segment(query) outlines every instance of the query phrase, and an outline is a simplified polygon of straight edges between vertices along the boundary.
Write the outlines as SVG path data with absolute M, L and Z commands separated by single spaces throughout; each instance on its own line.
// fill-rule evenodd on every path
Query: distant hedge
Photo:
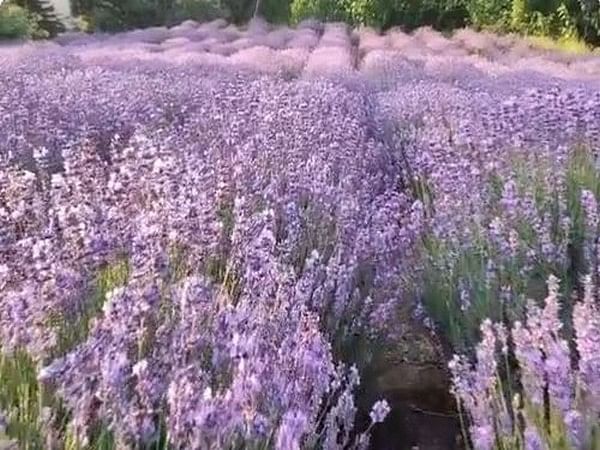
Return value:
M 13 4 L 8 4 L 0 7 L 0 38 L 10 39 L 28 37 L 30 28 L 28 13 L 25 9 Z
M 45 38 L 54 36 L 66 29 L 57 17 L 53 8 L 47 0 L 8 0 L 0 5 L 0 39 L 31 38 Z
M 363 24 L 385 29 L 389 27 L 399 25 L 410 29 L 425 25 L 429 25 L 439 29 L 451 29 L 467 25 L 502 32 L 514 32 L 558 38 L 568 38 L 579 37 L 592 44 L 600 44 L 600 2 L 595 0 L 407 0 L 292 0 L 290 21 L 297 22 L 308 17 L 335 20 L 344 20 L 356 24 Z
M 600 45 L 600 3 L 596 0 L 71 0 L 71 8 L 74 15 L 84 19 L 94 29 L 113 31 L 159 25 L 170 25 L 188 19 L 202 21 L 222 17 L 236 23 L 247 22 L 256 12 L 272 23 L 296 23 L 307 18 L 334 21 L 345 21 L 355 25 L 366 25 L 384 29 L 394 26 L 401 26 L 409 29 L 427 25 L 443 30 L 449 30 L 467 25 L 499 32 L 512 32 L 563 39 L 581 39 L 590 44 Z M 60 31 L 60 24 L 47 0 L 9 0 L 0 13 L 0 37 L 27 36 L 36 30 L 51 36 Z
M 207 20 L 217 17 L 223 17 L 238 24 L 248 20 L 257 12 L 269 21 L 276 23 L 296 23 L 306 18 L 314 18 L 331 21 L 342 21 L 384 29 L 394 26 L 402 26 L 408 29 L 428 25 L 444 31 L 468 25 L 500 32 L 512 32 L 557 38 L 580 38 L 591 44 L 600 44 L 600 3 L 596 0 L 72 0 L 73 13 L 86 15 L 101 29 L 121 29 L 172 23 L 184 19 Z

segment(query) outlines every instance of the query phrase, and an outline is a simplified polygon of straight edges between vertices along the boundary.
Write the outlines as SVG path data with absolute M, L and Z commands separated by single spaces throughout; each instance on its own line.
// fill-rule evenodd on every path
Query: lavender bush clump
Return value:
M 593 285 L 589 276 L 584 280 L 585 290 L 583 300 L 576 303 L 573 310 L 573 320 L 575 327 L 582 326 L 581 332 L 576 328 L 575 344 L 579 357 L 576 364 L 572 366 L 568 343 L 562 336 L 558 308 L 558 280 L 551 276 L 548 282 L 548 293 L 542 309 L 532 301 L 528 305 L 526 323 L 516 322 L 510 333 L 519 370 L 520 393 L 502 376 L 501 365 L 505 371 L 514 370 L 506 353 L 498 346 L 500 335 L 492 330 L 490 320 L 483 323 L 481 330 L 484 339 L 477 347 L 477 363 L 473 367 L 462 357 L 456 356 L 451 365 L 455 394 L 467 411 L 474 448 L 573 448 L 577 449 L 592 448 L 597 444 L 598 420 L 598 407 L 596 401 L 598 370 L 590 367 L 589 339 L 597 330 L 598 312 L 594 305 Z M 489 381 L 484 388 L 480 390 L 477 380 L 483 378 Z M 486 417 L 484 426 L 480 426 L 482 413 Z M 514 401 L 509 403 L 510 395 L 514 395 Z M 586 317 L 583 324 L 583 313 Z
M 318 287 L 314 272 L 296 272 L 291 261 L 277 257 L 277 247 L 284 229 L 274 210 L 255 203 L 249 205 L 237 194 L 230 211 L 218 212 L 208 206 L 228 201 L 217 174 L 204 173 L 207 179 L 199 180 L 194 163 L 175 165 L 177 154 L 162 152 L 143 136 L 134 135 L 114 167 L 85 152 L 65 156 L 65 175 L 52 174 L 46 194 L 46 218 L 28 223 L 32 234 L 44 232 L 46 237 L 35 239 L 31 254 L 16 255 L 24 238 L 17 237 L 7 246 L 13 265 L 33 265 L 37 272 L 12 278 L 15 299 L 2 303 L 7 336 L 2 348 L 10 354 L 24 347 L 41 366 L 39 380 L 55 389 L 72 413 L 70 432 L 82 446 L 99 423 L 107 427 L 122 446 L 159 440 L 159 419 L 166 411 L 166 432 L 170 443 L 183 448 L 223 447 L 240 442 L 268 442 L 275 430 L 285 434 L 288 418 L 294 417 L 304 424 L 290 438 L 299 445 L 316 428 L 322 400 L 328 396 L 336 375 L 331 347 L 323 334 L 315 306 L 301 286 Z M 59 345 L 64 320 L 82 321 L 91 305 L 85 303 L 90 276 L 105 264 L 114 264 L 122 254 L 127 258 L 125 284 L 107 293 L 101 309 L 90 321 L 89 330 L 68 348 Z M 76 260 L 84 269 L 71 275 L 59 264 Z M 92 183 L 84 184 L 82 175 L 98 168 Z M 223 223 L 218 216 L 234 213 L 232 226 Z M 204 181 L 204 191 L 199 199 L 198 182 Z M 82 173 L 81 157 L 88 163 L 88 169 Z M 27 301 L 42 296 L 45 304 Z M 37 195 L 34 188 L 23 195 Z M 256 196 L 254 202 L 270 201 Z M 21 217 L 8 213 L 13 221 Z
M 177 448 L 225 448 L 238 445 L 272 445 L 283 450 L 328 442 L 328 449 L 366 442 L 366 434 L 354 435 L 354 390 L 359 381 L 355 374 L 348 381 L 341 363 L 345 338 L 358 330 L 374 335 L 383 310 L 394 312 L 405 288 L 396 274 L 408 267 L 418 228 L 409 211 L 419 209 L 398 187 L 403 173 L 370 131 L 371 123 L 363 96 L 323 82 L 300 82 L 292 86 L 247 74 L 200 77 L 184 70 L 176 76 L 157 68 L 110 67 L 61 65 L 49 60 L 46 79 L 29 73 L 26 65 L 18 68 L 35 98 L 52 78 L 66 72 L 84 83 L 79 97 L 47 92 L 34 113 L 53 123 L 38 123 L 38 139 L 23 132 L 32 119 L 15 120 L 3 129 L 12 144 L 4 154 L 2 216 L 5 227 L 3 254 L 2 350 L 8 359 L 26 353 L 37 373 L 39 402 L 53 402 L 43 391 L 61 400 L 69 416 L 59 445 L 98 445 L 99 440 L 130 448 L 164 442 Z M 27 431 L 42 438 L 60 427 L 62 413 L 56 408 L 50 421 Z M 97 109 L 96 97 L 104 87 L 116 94 Z M 137 98 L 132 83 L 139 83 L 136 92 L 150 88 L 162 94 Z M 113 283 L 98 282 L 99 276 L 115 278 Z M 313 153 L 313 145 L 322 146 L 322 153 Z M 114 85 L 118 77 L 128 87 Z M 68 323 L 83 327 L 74 332 Z M 83 92 L 89 88 L 89 105 Z

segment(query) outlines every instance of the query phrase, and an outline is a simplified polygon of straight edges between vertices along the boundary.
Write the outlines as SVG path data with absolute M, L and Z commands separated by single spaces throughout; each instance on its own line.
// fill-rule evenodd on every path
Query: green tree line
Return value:
M 243 23 L 257 14 L 274 23 L 296 23 L 307 18 L 341 21 L 384 29 L 394 26 L 400 26 L 410 29 L 425 25 L 429 25 L 441 30 L 450 30 L 458 27 L 467 26 L 501 32 L 513 32 L 557 38 L 579 38 L 590 44 L 600 45 L 600 2 L 596 0 L 71 0 L 72 11 L 75 16 L 84 18 L 90 29 L 113 31 L 159 25 L 170 25 L 186 19 L 207 20 L 222 17 L 236 23 Z M 0 9 L 0 36 L 26 35 L 51 36 L 60 31 L 60 26 L 47 0 L 8 0 Z
M 24 37 L 39 38 L 46 38 L 51 37 L 65 30 L 64 26 L 57 16 L 52 6 L 48 0 L 9 0 L 4 2 L 0 6 L 0 38 L 20 38 Z

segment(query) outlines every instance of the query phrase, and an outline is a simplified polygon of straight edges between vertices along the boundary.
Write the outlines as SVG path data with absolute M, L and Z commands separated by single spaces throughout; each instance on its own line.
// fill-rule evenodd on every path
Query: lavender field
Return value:
M 217 21 L 107 35 L 63 34 L 53 41 L 0 45 L 0 448 L 61 450 L 108 449 L 371 449 L 600 450 L 600 54 L 571 54 L 537 48 L 522 38 L 461 30 L 449 36 L 424 27 L 410 34 L 393 29 L 384 34 L 335 23 L 303 22 L 296 28 L 273 27 L 256 19 L 244 28 Z

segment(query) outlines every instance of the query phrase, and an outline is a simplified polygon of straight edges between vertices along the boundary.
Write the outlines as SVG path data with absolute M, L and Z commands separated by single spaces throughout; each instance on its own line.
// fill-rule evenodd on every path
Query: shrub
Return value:
M 577 13 L 564 2 L 552 1 L 545 2 L 520 0 L 467 0 L 465 4 L 471 24 L 478 28 L 489 29 L 501 32 L 512 31 L 531 35 L 546 36 L 565 39 L 576 37 L 579 33 L 577 26 Z
M 165 8 L 159 8 L 156 1 L 150 0 L 127 0 L 121 1 L 108 0 L 99 2 L 92 8 L 92 19 L 97 29 L 105 31 L 117 31 L 125 29 L 145 28 L 151 26 L 163 24 L 166 20 L 169 9 Z
M 173 10 L 171 13 L 171 21 L 176 22 L 181 22 L 188 19 L 195 20 L 200 22 L 213 20 L 224 16 L 224 12 L 218 3 L 212 0 L 178 0 L 174 6 Z
M 258 11 L 259 14 L 272 23 L 284 23 L 289 21 L 291 12 L 290 10 L 291 4 L 291 0 L 260 0 Z
M 292 3 L 291 16 L 292 23 L 312 16 L 324 20 L 342 20 L 357 24 L 367 25 L 382 28 L 387 28 L 394 25 L 402 25 L 408 28 L 414 28 L 424 25 L 431 25 L 441 28 L 451 28 L 464 25 L 466 16 L 461 0 L 429 0 L 418 2 L 403 0 L 345 0 L 341 1 L 329 0 L 296 0 Z
M 587 54 L 591 52 L 591 48 L 582 40 L 578 38 L 568 38 L 554 39 L 542 36 L 530 36 L 526 39 L 538 48 L 551 51 L 559 51 L 574 54 Z
M 427 0 L 416 2 L 405 0 L 378 0 L 384 5 L 386 5 L 385 11 L 387 11 L 383 19 L 382 26 L 387 27 L 397 24 L 403 25 L 410 29 L 427 25 L 440 29 L 450 29 L 464 26 L 467 18 L 466 11 L 463 4 L 463 0 Z
M 600 337 L 600 312 L 596 303 L 595 288 L 590 277 L 585 277 L 583 299 L 575 305 L 572 316 L 576 332 L 573 341 L 577 351 L 577 364 L 571 364 L 574 359 L 567 340 L 562 332 L 561 305 L 558 289 L 558 279 L 550 275 L 548 282 L 548 294 L 542 308 L 533 301 L 528 302 L 526 321 L 515 323 L 508 333 L 504 325 L 485 320 L 481 326 L 482 339 L 476 350 L 476 360 L 472 366 L 465 357 L 455 356 L 450 365 L 453 375 L 453 390 L 459 402 L 464 406 L 473 448 L 478 450 L 547 448 L 576 450 L 598 448 L 600 438 L 597 418 L 600 411 L 600 368 L 597 355 L 597 344 Z M 535 441 L 539 446 L 532 446 Z
M 104 0 L 85 5 L 79 4 L 77 10 L 79 14 L 89 15 L 97 28 L 102 30 L 111 31 L 140 28 L 161 25 L 171 25 L 189 19 L 200 21 L 209 21 L 220 17 L 224 17 L 236 23 L 242 23 L 250 20 L 258 8 L 257 12 L 271 22 L 286 22 L 289 17 L 289 5 L 288 1 L 272 0 L 246 0 L 242 1 L 234 0 L 171 0 L 160 2 L 153 0 L 128 0 L 124 1 Z
M 88 438 L 92 448 L 161 448 L 166 434 L 174 448 L 256 448 L 270 438 L 283 448 L 332 448 L 338 439 L 352 445 L 358 373 L 343 368 L 341 355 L 345 343 L 376 331 L 383 320 L 396 326 L 395 305 L 403 306 L 398 278 L 408 264 L 415 220 L 406 215 L 412 201 L 397 190 L 398 170 L 367 131 L 368 112 L 362 95 L 321 81 L 293 86 L 280 80 L 204 68 L 182 69 L 123 64 L 123 70 L 87 69 L 84 64 L 64 58 L 34 63 L 38 72 L 0 70 L 7 95 L 0 98 L 3 110 L 44 93 L 44 101 L 26 102 L 38 118 L 47 117 L 35 145 L 48 142 L 48 151 L 35 151 L 36 173 L 3 166 L 0 171 L 0 202 L 11 217 L 0 251 L 0 287 L 6 287 L 7 296 L 0 304 L 0 347 L 8 363 L 4 373 L 37 372 L 41 380 L 10 375 L 15 385 L 0 384 L 0 409 L 8 414 L 8 436 L 35 447 L 35 436 L 56 434 L 77 444 Z M 65 90 L 65 70 L 78 78 L 79 96 L 51 95 L 50 89 Z M 286 133 L 272 135 L 271 111 L 289 111 L 278 119 Z M 36 242 L 33 252 L 14 257 L 29 235 Z M 50 408 L 50 424 L 40 424 L 39 405 Z M 378 402 L 371 422 L 381 421 L 388 408 Z M 39 234 L 56 216 L 60 222 L 50 236 Z M 80 136 L 81 146 L 46 141 Z M 89 125 L 89 132 L 71 128 L 73 118 Z M 60 153 L 64 171 L 53 173 L 53 162 Z M 25 80 L 32 91 L 23 97 L 16 87 Z M 235 141 L 230 141 L 232 122 L 241 127 Z M 25 320 L 5 326 L 16 313 Z M 20 348 L 34 358 L 20 358 Z M 115 440 L 115 446 L 93 444 Z M 325 149 L 314 153 L 315 141 Z M 55 398 L 38 398 L 45 391 Z M 10 124 L 1 133 L 14 132 Z M 171 145 L 161 146 L 171 136 Z
M 29 12 L 29 19 L 31 26 L 31 35 L 35 38 L 46 38 L 50 36 L 55 36 L 61 32 L 65 31 L 64 24 L 59 20 L 53 7 L 49 0 L 12 0 L 15 4 L 25 9 Z
M 507 28 L 508 23 L 512 9 L 512 4 L 516 4 L 522 0 L 513 1 L 509 0 L 468 0 L 466 3 L 466 8 L 471 23 L 477 27 L 482 28 Z
M 349 19 L 347 12 L 343 5 L 339 2 L 335 0 L 293 0 L 290 10 L 290 19 L 292 23 L 297 23 L 305 19 L 314 18 L 327 21 L 344 21 Z
M 30 32 L 30 24 L 28 14 L 25 9 L 13 4 L 8 4 L 0 7 L 0 38 L 6 38 L 11 39 L 28 37 Z

